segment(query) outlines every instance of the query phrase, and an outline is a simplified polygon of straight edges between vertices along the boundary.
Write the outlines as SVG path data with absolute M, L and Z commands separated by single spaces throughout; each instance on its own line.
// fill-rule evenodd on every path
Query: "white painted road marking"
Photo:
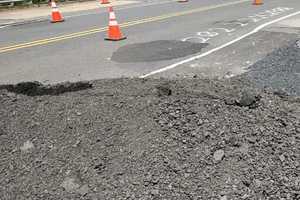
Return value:
M 300 41 L 299 39 L 296 43 L 296 47 L 299 48 L 300 48 Z
M 0 29 L 10 26 L 8 25 L 2 25 L 4 26 L 0 26 Z
M 231 29 L 221 28 L 210 28 L 209 31 L 214 30 L 222 30 L 226 32 L 227 33 L 229 33 L 235 31 L 235 29 Z
M 194 56 L 185 60 L 181 61 L 176 63 L 157 70 L 151 72 L 147 74 L 140 76 L 140 78 L 145 78 L 149 76 L 163 72 L 177 67 L 181 65 L 195 60 L 209 55 L 220 50 L 233 44 L 247 37 L 256 33 L 262 29 L 270 25 L 278 22 L 283 20 L 300 14 L 300 11 L 293 13 L 274 20 L 263 24 L 259 26 L 250 32 L 239 37 L 231 41 L 220 46 L 210 50 L 202 54 Z
M 226 26 L 226 28 L 222 27 L 223 28 L 217 27 L 208 29 L 208 31 L 200 32 L 196 33 L 196 36 L 193 36 L 187 37 L 181 40 L 182 41 L 189 41 L 194 40 L 192 41 L 197 41 L 200 43 L 205 43 L 209 40 L 219 35 L 221 35 L 217 32 L 209 32 L 212 30 L 218 31 L 219 30 L 225 30 L 226 33 L 228 33 L 236 31 L 236 28 L 230 29 L 232 30 L 226 29 L 230 27 Z M 249 16 L 246 18 L 241 18 L 243 19 L 247 21 L 249 21 L 250 19 L 254 22 L 252 23 L 256 23 L 264 19 L 267 19 L 274 16 L 274 15 L 269 14 L 276 12 L 276 15 L 281 14 L 284 12 L 288 11 L 293 9 L 294 8 L 278 7 L 271 10 L 268 10 L 260 13 L 267 13 L 267 15 L 264 15 L 264 17 L 258 14 L 252 15 L 254 16 Z M 241 27 L 247 26 L 250 24 L 248 23 L 243 22 L 239 21 L 242 19 L 238 19 L 237 21 L 226 22 L 222 24 L 225 25 L 237 25 Z

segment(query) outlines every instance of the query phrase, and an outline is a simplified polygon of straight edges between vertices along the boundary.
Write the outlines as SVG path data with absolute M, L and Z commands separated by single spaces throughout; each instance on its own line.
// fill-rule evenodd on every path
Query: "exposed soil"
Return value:
M 180 80 L 150 79 L 130 79 L 100 80 L 91 83 L 92 87 L 81 91 L 60 93 L 55 95 L 31 96 L 10 92 L 5 89 L 0 90 L 0 195 L 2 200 L 11 199 L 100 199 L 168 199 L 172 200 L 199 199 L 300 199 L 300 98 L 296 96 L 289 96 L 281 92 L 265 91 L 253 88 L 250 83 L 236 79 L 223 81 L 193 78 Z

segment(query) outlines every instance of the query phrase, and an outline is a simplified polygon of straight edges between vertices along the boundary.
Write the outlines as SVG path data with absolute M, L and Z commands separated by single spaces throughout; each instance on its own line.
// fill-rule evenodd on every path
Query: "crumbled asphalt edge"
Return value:
M 84 90 L 92 87 L 92 84 L 88 82 L 73 82 L 75 83 L 68 82 L 52 85 L 43 85 L 42 83 L 38 82 L 22 82 L 14 85 L 12 84 L 4 85 L 0 85 L 0 90 L 5 89 L 11 92 L 22 94 L 30 96 L 53 95 L 57 95 L 62 94 L 68 92 L 72 92 L 82 90 Z
M 92 82 L 93 88 L 75 92 L 51 96 L 47 95 L 32 97 L 0 90 L 0 146 L 1 150 L 0 165 L 0 199 L 148 199 L 279 199 L 299 199 L 300 179 L 300 147 L 299 143 L 300 125 L 300 102 L 299 97 L 286 96 L 284 99 L 268 90 L 264 91 L 253 88 L 250 83 L 242 79 L 234 79 L 225 81 L 194 78 L 181 80 L 129 79 L 103 80 Z M 251 99 L 259 93 L 260 99 L 255 101 L 255 109 L 248 106 L 228 105 L 229 99 L 239 103 L 245 91 L 249 91 Z M 159 88 L 164 88 L 162 93 Z
M 286 93 L 290 95 L 300 95 L 300 48 L 298 45 L 299 40 L 293 40 L 287 45 L 281 48 L 277 49 L 268 55 L 263 59 L 248 68 L 248 72 L 242 74 L 241 77 L 246 78 L 253 82 L 256 87 L 271 87 L 272 89 L 281 91 Z

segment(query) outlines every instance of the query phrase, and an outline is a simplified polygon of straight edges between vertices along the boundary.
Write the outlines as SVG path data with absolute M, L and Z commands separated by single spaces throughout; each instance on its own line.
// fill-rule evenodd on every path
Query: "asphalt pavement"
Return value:
M 1 83 L 15 83 L 23 81 L 40 81 L 44 83 L 53 83 L 67 81 L 92 80 L 105 78 L 134 77 L 147 76 L 154 72 L 155 76 L 163 76 L 158 70 L 200 54 L 212 50 L 246 35 L 257 28 L 264 27 L 267 23 L 271 24 L 267 28 L 273 25 L 274 20 L 299 12 L 300 6 L 297 0 L 282 1 L 278 0 L 266 0 L 262 6 L 252 6 L 252 1 L 242 0 L 211 0 L 197 1 L 193 0 L 186 3 L 179 3 L 175 1 L 169 1 L 159 4 L 144 2 L 132 7 L 128 6 L 122 9 L 116 10 L 117 19 L 123 32 L 127 39 L 122 41 L 114 42 L 105 41 L 108 19 L 107 12 L 102 9 L 95 12 L 87 13 L 69 18 L 63 23 L 52 24 L 46 21 L 16 26 L 11 26 L 0 29 L 0 79 Z M 271 33 L 266 39 L 264 49 L 268 49 L 267 53 L 285 43 L 283 42 L 289 40 L 283 37 L 277 42 L 267 42 L 267 38 L 273 38 Z M 235 57 L 235 63 L 243 62 L 254 63 L 265 55 L 257 56 L 249 62 L 247 58 L 249 54 L 245 54 L 240 57 Z M 191 66 L 204 65 L 209 67 L 218 62 L 214 60 L 215 52 L 204 62 L 200 61 Z M 168 72 L 167 76 L 175 74 L 180 75 L 184 74 L 191 69 L 178 65 L 176 73 Z M 233 51 L 239 52 L 243 51 L 238 44 Z M 233 69 L 223 70 L 223 75 L 230 73 Z M 288 38 L 295 38 L 295 34 L 286 33 Z M 235 66 L 235 71 L 242 72 L 243 70 Z M 222 50 L 217 53 L 225 55 L 226 51 Z M 194 63 L 187 62 L 189 66 Z
M 252 1 L 230 0 L 191 0 L 187 3 L 153 1 L 149 0 L 131 6 L 117 7 L 116 12 L 122 31 L 128 39 L 116 42 L 105 41 L 108 18 L 106 9 L 84 11 L 68 15 L 65 22 L 54 24 L 44 21 L 1 27 L 0 34 L 0 200 L 31 199 L 50 200 L 54 199 L 111 200 L 115 199 L 142 200 L 201 200 L 300 199 L 299 161 L 300 157 L 300 36 L 300 6 L 298 0 L 266 0 L 263 5 L 253 6 Z

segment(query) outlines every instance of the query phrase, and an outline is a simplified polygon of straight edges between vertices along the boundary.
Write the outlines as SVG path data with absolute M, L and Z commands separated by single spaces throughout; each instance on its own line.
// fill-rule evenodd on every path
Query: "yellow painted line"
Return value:
M 81 37 L 101 32 L 107 31 L 107 27 L 101 27 L 103 28 L 98 28 L 87 30 L 85 31 L 72 33 L 55 37 L 38 40 L 30 42 L 22 43 L 5 47 L 1 47 L 0 49 L 0 53 L 8 52 L 11 51 L 19 49 L 27 48 L 36 46 L 43 45 L 60 41 L 69 39 Z M 251 1 L 249 0 L 240 0 L 238 1 L 230 2 L 222 4 L 209 6 L 185 11 L 179 12 L 153 17 L 127 22 L 120 24 L 120 27 L 124 27 L 123 28 L 141 24 L 153 22 L 160 21 L 171 18 L 176 17 L 187 15 L 199 12 L 207 11 L 213 9 L 229 6 L 246 2 Z

